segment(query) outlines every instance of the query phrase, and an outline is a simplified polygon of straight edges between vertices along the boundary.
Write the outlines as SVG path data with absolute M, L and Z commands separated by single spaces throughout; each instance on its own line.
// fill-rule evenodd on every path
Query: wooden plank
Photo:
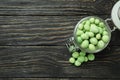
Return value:
M 1 80 L 101 80 L 96 78 L 4 78 Z M 102 80 L 118 80 L 120 79 L 114 78 L 116 79 L 112 78 L 114 79 L 102 79 Z
M 120 78 L 120 47 L 118 46 L 110 46 L 108 47 L 103 51 L 98 54 L 96 54 L 96 60 L 92 62 L 85 63 L 80 67 L 76 67 L 72 65 L 68 62 L 70 55 L 65 47 L 66 46 L 0 46 L 0 77 L 39 77 L 70 77 L 75 78 L 73 77 L 86 78 L 101 78 L 99 79 L 108 78 L 110 79 L 115 78 Z
M 72 36 L 74 28 L 77 23 L 81 18 L 86 17 L 84 16 L 38 16 L 40 17 L 36 16 L 0 16 L 0 45 L 64 45 L 66 40 L 70 37 Z M 112 39 L 110 45 L 120 45 L 120 35 L 116 35 L 119 34 L 120 34 L 120 31 L 116 30 L 118 31 L 113 32 L 112 35 Z M 109 16 L 98 16 L 105 19 Z
M 3 80 L 101 80 L 101 79 L 94 78 L 90 79 L 92 78 L 0 78 Z M 105 79 L 107 78 L 103 79 L 102 80 L 120 80 L 116 78 L 114 79 L 115 78 L 112 79 Z
M 0 15 L 10 15 L 8 16 L 13 15 L 84 15 L 82 14 L 87 15 L 104 14 L 110 14 L 111 12 L 112 6 L 115 4 L 116 0 L 18 0 L 20 1 L 16 0 L 4 0 L 4 1 L 2 0 L 0 3 Z
M 76 24 L 81 18 L 81 16 L 38 16 L 40 17 L 36 16 L 0 16 L 0 34 L 0 45 L 48 45 L 50 44 L 54 45 L 63 43 L 66 39 L 72 35 L 73 29 Z

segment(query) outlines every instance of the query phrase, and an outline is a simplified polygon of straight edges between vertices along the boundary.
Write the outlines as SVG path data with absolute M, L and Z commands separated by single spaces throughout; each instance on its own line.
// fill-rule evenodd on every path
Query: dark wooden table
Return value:
M 92 62 L 89 62 L 84 64 L 80 67 L 76 67 L 70 64 L 68 61 L 70 54 L 67 49 L 64 43 L 71 35 L 72 37 L 73 30 L 76 24 L 81 18 L 94 15 L 102 18 L 105 19 L 111 15 L 111 10 L 113 6 L 116 2 L 118 0 L 0 0 L 0 77 L 2 78 L 13 80 L 50 80 L 59 80 L 57 79 L 64 80 L 116 80 L 120 80 L 120 33 L 119 29 L 114 32 L 112 32 L 112 38 L 110 43 L 107 48 L 103 51 L 97 54 L 96 55 L 96 60 Z M 28 79 L 25 78 L 28 77 Z

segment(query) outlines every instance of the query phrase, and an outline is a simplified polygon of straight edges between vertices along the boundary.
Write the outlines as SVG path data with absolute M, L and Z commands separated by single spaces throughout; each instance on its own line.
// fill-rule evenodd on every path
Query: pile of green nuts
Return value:
M 93 17 L 91 17 L 87 19 L 78 24 L 78 25 L 75 35 L 76 35 L 76 39 L 78 43 L 79 46 L 83 49 L 87 51 L 91 51 L 94 52 L 98 50 L 103 49 L 105 46 L 110 40 L 109 34 L 106 28 L 106 27 L 105 23 L 101 20 L 97 18 Z
M 72 57 L 69 58 L 69 62 L 75 65 L 76 66 L 82 66 L 80 65 L 84 62 L 93 61 L 95 59 L 95 55 L 91 53 L 87 54 L 86 53 L 81 51 L 82 52 L 74 51 L 72 53 Z

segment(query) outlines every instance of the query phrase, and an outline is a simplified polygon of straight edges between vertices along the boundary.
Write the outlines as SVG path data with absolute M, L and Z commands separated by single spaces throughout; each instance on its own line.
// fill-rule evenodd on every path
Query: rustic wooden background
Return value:
M 70 56 L 70 54 L 67 49 L 64 43 L 71 35 L 72 37 L 73 30 L 77 22 L 82 18 L 86 16 L 94 15 L 102 18 L 105 19 L 110 16 L 112 7 L 113 7 L 117 0 L 0 0 L 0 78 L 3 78 L 7 80 L 25 80 L 38 80 L 73 80 L 120 80 L 120 33 L 119 29 L 114 32 L 112 32 L 112 38 L 110 43 L 108 47 L 103 51 L 97 54 L 96 55 L 96 60 L 92 62 L 89 62 L 84 64 L 80 67 L 76 67 L 70 64 L 69 64 L 68 60 Z M 26 79 L 26 77 L 30 78 Z

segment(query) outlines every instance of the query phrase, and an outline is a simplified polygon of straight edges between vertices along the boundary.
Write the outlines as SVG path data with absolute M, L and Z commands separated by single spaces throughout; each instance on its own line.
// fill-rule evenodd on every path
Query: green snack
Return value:
M 69 62 L 71 63 L 75 63 L 75 58 L 71 57 L 70 59 L 69 57 Z
M 90 25 L 90 21 L 88 19 L 86 22 L 87 25 Z
M 73 52 L 72 57 L 74 58 L 78 58 L 79 54 L 78 52 Z
M 108 32 L 107 31 L 103 31 L 103 35 L 108 35 Z
M 84 32 L 81 30 L 77 30 L 76 35 L 79 36 L 83 34 Z
M 100 20 L 99 19 L 95 19 L 95 24 L 99 24 L 100 22 Z
M 94 51 L 96 50 L 95 46 L 93 44 L 89 44 L 89 50 Z
M 87 24 L 86 25 L 85 23 L 84 28 L 87 32 L 90 28 L 91 27 Z
M 88 62 L 88 58 L 86 56 L 84 62 Z
M 79 35 L 79 37 L 77 37 L 77 41 L 80 43 L 82 43 L 82 39 Z
M 89 36 L 89 32 L 87 31 L 84 33 Z
M 104 31 L 107 29 L 104 27 L 103 30 Z
M 101 34 L 103 33 L 103 29 L 100 27 L 98 27 L 100 35 Z
M 100 48 L 103 48 L 105 45 L 105 43 L 101 40 L 99 41 L 97 46 Z
M 87 33 L 89 34 L 89 37 L 94 37 L 94 33 L 92 32 Z
M 86 21 L 85 19 L 82 23 L 84 26 L 86 22 Z
M 83 63 L 85 59 L 84 56 L 79 56 L 77 60 L 78 61 L 82 63 L 82 61 Z
M 95 55 L 91 53 L 92 54 L 88 54 L 88 60 L 92 61 L 95 60 Z
M 97 34 L 96 37 L 96 39 L 101 39 L 101 34 Z
M 84 26 L 83 24 L 79 24 L 78 27 L 78 29 L 82 30 Z
M 91 38 L 90 41 L 90 43 L 96 45 L 98 42 L 99 41 L 95 38 Z
M 77 61 L 75 61 L 74 65 L 77 66 L 77 67 L 81 65 L 81 62 Z
M 105 27 L 105 24 L 102 22 L 100 22 L 99 25 L 99 27 Z
M 80 52 L 80 56 L 85 56 L 87 54 L 84 52 Z
M 81 45 L 82 48 L 87 48 L 89 44 L 89 41 L 88 40 L 84 40 Z
M 75 51 L 75 47 L 74 46 L 70 46 L 69 50 L 70 52 L 74 52 Z
M 106 44 L 109 40 L 109 36 L 108 35 L 104 35 L 102 38 L 102 39 Z
M 96 22 L 95 21 L 95 18 L 91 18 L 88 20 L 92 23 Z
M 90 31 L 94 33 L 98 33 L 99 31 L 98 27 L 94 24 L 91 24 Z
M 86 39 L 87 40 L 89 38 L 87 34 L 82 34 L 81 37 L 82 39 Z

